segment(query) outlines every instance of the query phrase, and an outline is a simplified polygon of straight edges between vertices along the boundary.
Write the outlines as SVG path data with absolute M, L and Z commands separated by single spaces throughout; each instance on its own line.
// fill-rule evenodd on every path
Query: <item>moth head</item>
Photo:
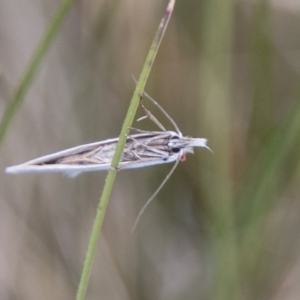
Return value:
M 173 135 L 168 143 L 168 145 L 171 149 L 173 153 L 178 153 L 181 151 L 184 153 L 193 153 L 193 148 L 196 147 L 203 147 L 208 149 L 211 150 L 207 145 L 207 139 L 203 138 L 195 138 L 185 137 L 181 137 L 177 134 Z

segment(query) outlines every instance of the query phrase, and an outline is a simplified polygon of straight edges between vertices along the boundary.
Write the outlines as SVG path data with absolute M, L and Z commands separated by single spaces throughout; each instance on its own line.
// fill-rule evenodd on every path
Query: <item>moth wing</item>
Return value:
M 71 164 L 55 163 L 55 160 L 61 159 L 69 156 L 81 154 L 85 152 L 91 151 L 102 145 L 113 144 L 118 142 L 118 138 L 114 138 L 103 141 L 86 144 L 67 149 L 37 158 L 21 164 L 9 167 L 5 169 L 6 173 L 18 174 L 21 173 L 36 173 L 59 172 L 65 173 L 69 176 L 74 177 L 83 172 L 87 172 L 108 170 L 110 167 L 110 163 L 88 164 Z M 131 162 L 129 161 L 121 161 L 119 165 L 119 169 L 132 169 L 173 162 L 177 160 L 179 154 L 174 153 L 166 159 L 154 158 L 143 159 Z M 139 133 L 141 134 L 130 135 L 130 137 L 134 139 L 143 138 L 149 138 L 153 137 L 153 133 Z M 54 161 L 52 165 L 51 161 Z
M 119 139 L 115 138 L 107 140 L 104 141 L 91 143 L 78 146 L 57 152 L 37 158 L 21 164 L 5 168 L 6 173 L 25 173 L 32 172 L 36 173 L 47 172 L 76 172 L 80 170 L 80 172 L 91 171 L 95 170 L 96 171 L 107 170 L 109 164 L 87 165 L 76 165 L 48 163 L 53 161 L 73 155 L 79 154 L 85 152 L 90 151 L 104 144 L 112 143 L 116 143 Z

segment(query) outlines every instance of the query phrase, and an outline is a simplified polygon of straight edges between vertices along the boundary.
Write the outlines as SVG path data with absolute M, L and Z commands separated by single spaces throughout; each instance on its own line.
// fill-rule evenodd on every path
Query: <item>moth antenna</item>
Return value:
M 141 218 L 146 209 L 159 192 L 160 191 L 171 176 L 175 170 L 177 166 L 180 161 L 180 157 L 179 157 L 168 174 L 151 197 L 149 198 L 140 211 L 136 219 L 133 227 L 131 231 L 132 235 L 135 231 L 137 226 L 138 225 Z
M 155 106 L 157 106 L 159 109 L 166 117 L 171 123 L 172 124 L 179 135 L 182 136 L 182 134 L 177 124 L 176 123 L 163 107 L 155 100 L 148 94 L 144 91 L 143 93 L 149 101 L 150 100 Z
M 174 120 L 172 118 L 160 104 L 153 98 L 147 93 L 144 90 L 141 96 L 140 94 L 140 103 L 144 94 L 148 100 L 150 100 L 153 104 L 159 108 L 159 109 L 166 117 L 171 123 L 172 124 L 179 135 L 182 136 L 182 134 L 178 126 Z M 134 82 L 137 83 L 137 81 L 133 75 L 132 77 Z M 147 111 L 143 105 L 142 106 L 147 112 Z M 152 114 L 151 115 L 154 117 Z

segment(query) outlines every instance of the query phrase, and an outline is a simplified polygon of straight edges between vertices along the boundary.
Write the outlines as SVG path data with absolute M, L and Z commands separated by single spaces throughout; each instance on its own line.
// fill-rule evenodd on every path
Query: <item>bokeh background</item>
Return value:
M 178 1 L 147 85 L 147 91 L 169 112 L 186 136 L 206 137 L 213 152 L 199 148 L 181 164 L 143 216 L 136 232 L 132 236 L 131 229 L 138 212 L 170 170 L 171 164 L 120 172 L 113 190 L 95 258 L 86 299 L 177 299 L 252 299 L 293 300 L 300 299 L 300 201 L 299 136 L 300 132 L 299 85 L 300 59 L 300 2 L 296 0 L 251 1 L 198 0 Z M 151 42 L 168 1 L 148 0 L 90 0 L 74 2 L 10 126 L 1 146 L 0 175 L 0 299 L 74 299 L 96 210 L 106 176 L 105 172 L 84 174 L 72 179 L 60 174 L 10 175 L 3 173 L 6 167 L 73 146 L 118 136 L 135 86 L 131 75 L 138 77 Z M 41 0 L 0 0 L 0 118 L 5 110 L 39 42 L 42 38 L 61 2 Z M 168 129 L 174 129 L 150 103 L 144 102 Z M 144 121 L 133 126 L 149 130 L 156 129 L 152 122 Z

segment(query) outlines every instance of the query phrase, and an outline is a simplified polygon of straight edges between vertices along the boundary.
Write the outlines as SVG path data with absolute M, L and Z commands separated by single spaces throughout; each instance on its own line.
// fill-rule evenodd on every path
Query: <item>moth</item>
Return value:
M 203 138 L 195 138 L 183 136 L 176 123 L 162 107 L 151 97 L 147 94 L 143 93 L 154 105 L 158 107 L 161 111 L 174 126 L 175 131 L 167 131 L 164 127 L 144 105 L 141 100 L 140 103 L 147 115 L 137 120 L 140 121 L 145 118 L 149 118 L 159 127 L 160 131 L 147 131 L 131 128 L 139 133 L 128 135 L 124 149 L 118 168 L 119 170 L 146 167 L 154 165 L 176 162 L 162 182 L 155 192 L 145 204 L 139 213 L 133 227 L 132 232 L 134 231 L 143 213 L 150 203 L 155 197 L 175 170 L 179 162 L 185 160 L 186 154 L 193 153 L 194 147 L 202 147 L 211 150 L 207 145 L 207 139 Z M 112 159 L 118 142 L 118 138 L 113 138 L 102 141 L 86 144 L 37 158 L 24 163 L 6 168 L 6 172 L 14 174 L 25 173 L 63 172 L 72 177 L 84 172 L 110 170 Z
M 145 118 L 151 119 L 162 131 L 146 131 L 134 129 L 140 133 L 128 135 L 123 153 L 118 168 L 119 170 L 138 168 L 161 164 L 183 161 L 187 153 L 193 153 L 193 147 L 202 147 L 210 149 L 207 145 L 207 140 L 204 138 L 198 138 L 184 137 L 180 131 L 177 125 L 167 113 L 155 100 L 145 93 L 150 100 L 161 110 L 174 126 L 176 131 L 167 131 L 163 126 L 141 102 L 140 103 L 147 115 L 139 119 L 139 121 Z M 81 173 L 85 172 L 109 170 L 118 140 L 118 138 L 113 138 L 102 141 L 86 144 L 71 148 L 34 159 L 24 163 L 6 168 L 6 173 L 18 174 L 21 173 L 36 173 L 61 172 L 73 177 Z

